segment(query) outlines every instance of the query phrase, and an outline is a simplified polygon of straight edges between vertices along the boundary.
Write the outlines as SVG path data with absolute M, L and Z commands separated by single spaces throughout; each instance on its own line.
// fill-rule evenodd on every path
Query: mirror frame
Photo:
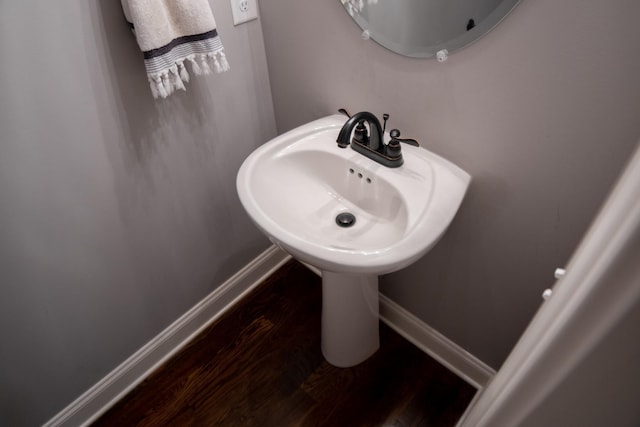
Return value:
M 500 4 L 483 20 L 477 23 L 475 27 L 452 39 L 430 46 L 421 47 L 420 52 L 412 51 L 412 49 L 399 43 L 386 39 L 374 29 L 370 28 L 368 23 L 361 14 L 356 13 L 352 16 L 353 20 L 358 24 L 363 31 L 367 31 L 370 38 L 380 45 L 394 52 L 404 56 L 415 58 L 431 58 L 436 56 L 437 52 L 446 49 L 450 54 L 470 45 L 481 38 L 488 33 L 500 23 L 515 7 L 522 0 L 502 0 Z M 349 14 L 344 4 L 345 11 Z

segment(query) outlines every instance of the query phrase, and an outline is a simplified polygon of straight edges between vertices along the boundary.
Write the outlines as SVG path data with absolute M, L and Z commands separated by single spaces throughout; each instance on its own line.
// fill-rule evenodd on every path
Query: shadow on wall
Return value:
M 223 133 L 229 131 L 220 122 L 225 105 L 215 102 L 211 92 L 230 82 L 228 77 L 215 79 L 193 78 L 187 85 L 187 92 L 178 91 L 166 99 L 154 99 L 147 81 L 142 54 L 124 17 L 120 2 L 89 2 L 87 9 L 89 15 L 83 22 L 85 50 L 93 91 L 93 98 L 101 118 L 100 123 L 103 145 L 113 169 L 113 178 L 122 220 L 130 226 L 130 233 L 137 234 L 140 221 L 156 221 L 158 233 L 171 218 L 190 218 L 195 221 L 193 207 L 202 205 L 202 201 L 215 194 L 216 200 L 211 202 L 218 217 L 229 209 L 218 201 L 227 198 L 231 187 L 228 174 L 230 166 L 222 160 L 227 146 L 215 142 L 226 140 Z M 164 214 L 156 212 L 159 208 L 165 210 Z
M 158 150 L 158 145 L 170 143 L 165 136 L 172 132 L 164 132 L 172 123 L 172 119 L 177 116 L 184 120 L 188 120 L 194 128 L 207 127 L 208 123 L 215 114 L 215 106 L 205 84 L 194 78 L 187 85 L 187 92 L 178 91 L 165 100 L 153 98 L 146 76 L 142 54 L 126 21 L 119 2 L 101 2 L 91 2 L 89 7 L 99 9 L 92 12 L 93 22 L 88 21 L 84 31 L 88 34 L 95 34 L 97 28 L 102 37 L 103 47 L 96 56 L 97 64 L 88 64 L 89 69 L 93 69 L 92 80 L 94 87 L 106 86 L 106 90 L 112 90 L 116 105 L 110 106 L 117 118 L 122 131 L 122 144 L 128 152 L 122 157 L 129 162 L 138 164 L 125 164 L 127 170 L 145 164 Z M 209 127 L 213 141 L 218 139 L 214 127 Z M 86 50 L 92 50 L 92 46 L 86 45 Z M 111 130 L 104 131 L 106 137 Z M 101 77 L 109 81 L 100 81 Z M 102 52 L 105 57 L 99 57 Z
M 141 54 L 122 12 L 120 2 L 102 2 L 90 2 L 90 7 L 100 9 L 93 12 L 94 22 L 89 23 L 84 32 L 94 35 L 97 28 L 104 44 L 101 51 L 106 57 L 100 59 L 100 64 L 104 69 L 101 74 L 110 81 L 99 82 L 99 76 L 92 72 L 93 87 L 105 85 L 107 90 L 114 90 L 115 108 L 119 123 L 123 131 L 123 142 L 130 155 L 124 157 L 142 163 L 153 154 L 157 140 L 152 137 L 161 122 L 160 111 L 156 107 L 152 96 L 150 96 Z M 109 125 L 103 124 L 103 128 Z

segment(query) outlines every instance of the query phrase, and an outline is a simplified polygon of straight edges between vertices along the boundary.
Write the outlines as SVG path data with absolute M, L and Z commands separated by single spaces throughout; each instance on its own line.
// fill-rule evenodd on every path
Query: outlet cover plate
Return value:
M 236 26 L 252 20 L 257 19 L 258 15 L 257 4 L 256 0 L 230 0 L 232 10 L 234 26 Z

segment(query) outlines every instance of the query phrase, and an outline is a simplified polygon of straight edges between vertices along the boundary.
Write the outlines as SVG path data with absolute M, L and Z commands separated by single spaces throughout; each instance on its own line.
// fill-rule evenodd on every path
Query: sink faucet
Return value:
M 350 142 L 351 133 L 355 128 L 358 133 L 362 132 L 366 132 L 366 130 L 356 129 L 357 126 L 361 126 L 366 121 L 369 125 L 370 133 L 367 139 L 366 137 L 361 141 L 364 143 L 368 140 L 368 146 L 373 150 L 378 150 L 383 144 L 383 134 L 381 125 L 377 117 L 372 113 L 364 111 L 355 114 L 350 117 L 341 130 L 336 141 L 341 148 L 345 148 Z
M 364 111 L 351 115 L 340 131 L 336 141 L 340 148 L 346 148 L 351 142 L 351 148 L 356 151 L 373 160 L 388 167 L 400 167 L 403 163 L 400 145 L 400 141 L 394 138 L 386 145 L 383 139 L 384 131 L 377 117 L 373 114 L 369 112 Z M 365 121 L 368 124 L 369 132 L 364 125 Z M 388 117 L 388 115 L 385 115 L 385 124 Z M 351 138 L 352 132 L 354 136 Z

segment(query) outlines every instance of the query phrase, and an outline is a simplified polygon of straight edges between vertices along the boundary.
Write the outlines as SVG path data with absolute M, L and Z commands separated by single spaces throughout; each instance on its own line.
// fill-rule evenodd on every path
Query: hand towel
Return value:
M 229 69 L 223 46 L 216 29 L 216 24 L 208 0 L 121 0 L 124 14 L 135 34 L 139 46 L 143 53 L 145 67 L 153 96 L 165 98 L 178 89 L 186 90 L 184 83 L 189 81 L 189 74 L 184 61 L 190 62 L 192 71 L 197 75 L 207 74 L 211 73 L 210 61 L 216 73 L 221 73 Z
M 342 4 L 347 10 L 349 14 L 353 17 L 357 14 L 361 13 L 365 6 L 364 0 L 341 0 Z M 367 5 L 377 4 L 379 0 L 367 0 Z

